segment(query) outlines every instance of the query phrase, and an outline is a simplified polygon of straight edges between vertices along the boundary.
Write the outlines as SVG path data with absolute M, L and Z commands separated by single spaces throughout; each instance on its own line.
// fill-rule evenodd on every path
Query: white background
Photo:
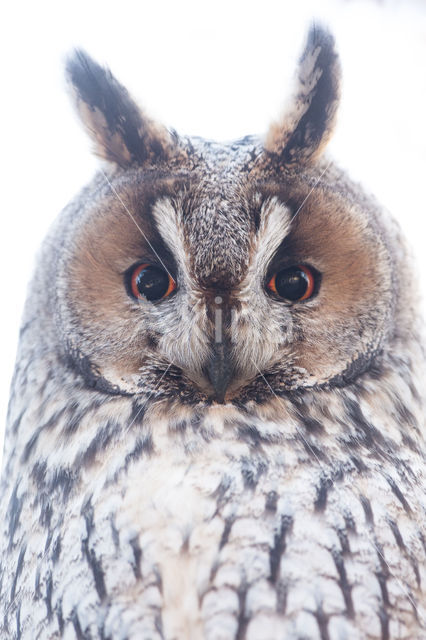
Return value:
M 426 0 L 330 0 L 314 1 L 280 0 L 194 2 L 188 0 L 106 1 L 38 2 L 11 2 L 2 10 L 0 39 L 1 81 L 1 240 L 0 425 L 3 425 L 22 306 L 36 251 L 51 221 L 95 171 L 96 161 L 90 154 L 88 143 L 68 103 L 62 76 L 64 56 L 75 46 L 84 46 L 92 56 L 107 64 L 150 114 L 181 132 L 224 140 L 266 131 L 270 121 L 278 115 L 290 88 L 290 82 L 309 22 L 315 17 L 330 25 L 336 37 L 343 64 L 343 101 L 335 137 L 330 146 L 331 153 L 396 215 L 410 239 L 418 258 L 419 273 L 413 275 L 426 281 L 426 215 L 423 192 L 426 179 Z

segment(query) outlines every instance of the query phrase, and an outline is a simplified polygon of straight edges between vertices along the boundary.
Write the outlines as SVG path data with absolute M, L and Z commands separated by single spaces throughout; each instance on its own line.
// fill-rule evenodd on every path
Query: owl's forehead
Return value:
M 183 214 L 183 227 L 186 243 L 191 248 L 191 258 L 190 263 L 194 277 L 201 285 L 224 288 L 236 285 L 246 271 L 249 257 L 250 233 L 254 225 L 254 211 L 250 200 L 249 165 L 255 155 L 255 147 L 252 147 L 253 155 L 249 155 L 249 145 L 234 145 L 233 148 L 206 148 L 204 159 L 204 170 L 190 191 L 191 197 L 184 203 Z
M 192 200 L 191 206 L 186 208 L 183 218 L 183 231 L 186 245 L 190 259 L 189 263 L 192 271 L 192 277 L 205 287 L 216 287 L 225 288 L 235 286 L 240 280 L 247 268 L 253 215 L 248 202 L 238 199 L 235 186 L 223 184 L 216 187 L 200 184 L 199 191 L 205 191 L 204 196 L 199 192 L 197 200 Z
M 166 198 L 176 217 L 176 247 L 178 246 L 177 237 L 180 233 L 187 263 L 191 271 L 192 278 L 205 288 L 232 288 L 242 279 L 249 263 L 251 235 L 256 225 L 259 205 L 259 195 L 256 191 L 256 162 L 262 151 L 260 143 L 253 138 L 245 139 L 226 145 L 195 139 L 190 140 L 188 159 L 190 164 L 186 177 L 176 189 L 178 196 Z M 160 233 L 170 213 L 163 206 L 156 209 L 156 220 Z

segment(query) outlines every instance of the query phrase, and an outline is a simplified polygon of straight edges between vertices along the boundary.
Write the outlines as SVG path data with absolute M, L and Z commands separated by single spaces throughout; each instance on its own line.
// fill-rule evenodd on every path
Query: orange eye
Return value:
M 150 301 L 157 301 L 170 295 L 176 288 L 176 282 L 165 269 L 152 265 L 143 263 L 134 267 L 130 277 L 130 288 L 134 297 L 138 299 L 144 298 Z
M 315 283 L 315 278 L 312 270 L 305 265 L 297 265 L 283 269 L 272 276 L 266 287 L 281 298 L 294 302 L 306 300 L 311 297 L 314 291 Z

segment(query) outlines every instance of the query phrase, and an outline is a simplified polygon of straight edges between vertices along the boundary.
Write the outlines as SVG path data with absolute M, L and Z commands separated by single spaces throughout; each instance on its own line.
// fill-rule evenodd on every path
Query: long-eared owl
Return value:
M 299 63 L 292 101 L 262 139 L 252 136 L 224 144 L 176 134 L 148 118 L 110 72 L 79 50 L 68 60 L 67 76 L 75 105 L 103 163 L 94 179 L 60 215 L 43 244 L 27 298 L 10 401 L 1 489 L 0 635 L 2 639 L 221 640 L 425 640 L 426 632 L 425 356 L 413 266 L 397 223 L 332 162 L 324 150 L 333 130 L 339 100 L 340 68 L 332 36 L 323 27 L 313 26 Z

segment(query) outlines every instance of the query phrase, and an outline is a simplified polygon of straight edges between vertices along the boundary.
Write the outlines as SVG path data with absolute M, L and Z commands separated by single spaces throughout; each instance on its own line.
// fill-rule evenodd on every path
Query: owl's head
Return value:
M 397 234 L 368 197 L 322 155 L 334 125 L 339 96 L 340 70 L 332 36 L 322 28 L 312 27 L 298 69 L 296 86 L 290 106 L 263 139 L 249 137 L 227 144 L 182 137 L 149 120 L 114 77 L 80 50 L 69 61 L 67 71 L 78 111 L 104 163 L 102 171 L 63 216 L 59 227 L 61 239 L 50 274 L 54 273 L 56 322 L 69 362 L 88 383 L 109 393 L 147 394 L 180 399 L 182 403 L 262 401 L 269 394 L 288 394 L 296 390 L 349 384 L 379 362 L 380 355 L 398 330 L 398 299 L 406 274 Z

